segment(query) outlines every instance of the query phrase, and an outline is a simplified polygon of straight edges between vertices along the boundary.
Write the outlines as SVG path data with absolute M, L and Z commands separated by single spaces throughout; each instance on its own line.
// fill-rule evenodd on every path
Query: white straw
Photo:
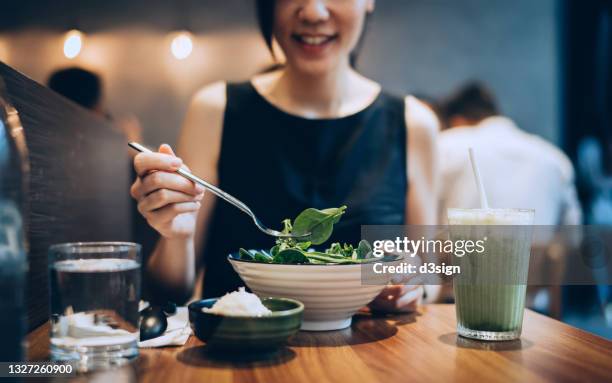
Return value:
M 483 181 L 481 177 L 478 165 L 475 156 L 473 148 L 468 148 L 469 155 L 472 168 L 475 178 L 480 200 L 481 208 L 485 209 L 489 209 L 489 206 L 484 186 Z

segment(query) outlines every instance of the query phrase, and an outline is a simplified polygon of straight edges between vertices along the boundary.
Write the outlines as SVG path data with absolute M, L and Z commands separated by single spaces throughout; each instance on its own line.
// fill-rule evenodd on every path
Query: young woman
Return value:
M 425 105 L 413 97 L 398 98 L 382 91 L 380 85 L 356 72 L 350 65 L 350 55 L 359 41 L 367 14 L 374 10 L 374 0 L 262 0 L 257 3 L 261 30 L 270 49 L 275 38 L 286 60 L 281 69 L 253 77 L 250 81 L 239 84 L 216 83 L 202 89 L 193 98 L 179 141 L 179 159 L 168 145 L 162 145 L 156 154 L 137 154 L 133 163 L 138 174 L 131 191 L 141 213 L 161 237 L 146 266 L 150 276 L 167 289 L 188 296 L 194 286 L 198 265 L 204 265 L 205 273 L 203 294 L 208 297 L 221 295 L 242 285 L 225 257 L 239 248 L 269 248 L 274 241 L 257 230 L 248 216 L 222 201 L 214 201 L 212 195 L 172 171 L 187 163 L 195 173 L 241 199 L 268 225 L 280 225 L 283 218 L 292 218 L 307 207 L 325 208 L 348 205 L 347 212 L 335 229 L 333 240 L 356 244 L 360 240 L 360 225 L 435 224 L 437 189 L 435 140 L 438 128 L 437 118 Z M 421 286 L 408 285 L 387 287 L 372 305 L 378 309 L 412 310 L 424 292 Z

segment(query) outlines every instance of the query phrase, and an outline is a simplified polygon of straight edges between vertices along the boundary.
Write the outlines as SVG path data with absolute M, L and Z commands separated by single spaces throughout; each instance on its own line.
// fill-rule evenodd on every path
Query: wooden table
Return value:
M 379 382 L 385 383 L 414 381 L 421 382 L 514 382 L 567 381 L 612 382 L 612 342 L 530 311 L 526 312 L 522 340 L 496 343 L 473 341 L 456 337 L 454 305 L 429 305 L 421 308 L 419 313 L 406 315 L 379 317 L 362 314 L 357 315 L 351 328 L 338 331 L 314 333 L 301 331 L 288 346 L 272 359 L 253 356 L 253 360 L 222 360 L 209 355 L 205 345 L 195 337 L 191 337 L 185 346 L 143 350 L 137 362 L 123 370 L 111 372 L 104 381 L 187 382 Z M 48 326 L 44 325 L 29 335 L 29 355 L 32 360 L 48 360 Z

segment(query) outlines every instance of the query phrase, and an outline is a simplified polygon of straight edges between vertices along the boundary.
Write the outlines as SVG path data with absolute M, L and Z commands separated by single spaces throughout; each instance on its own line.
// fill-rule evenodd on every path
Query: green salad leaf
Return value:
M 373 253 L 372 252 L 372 247 L 368 241 L 366 240 L 361 240 L 358 245 L 358 248 L 356 249 L 356 253 L 355 255 L 356 259 L 366 259 L 372 257 Z
M 286 249 L 279 252 L 272 258 L 272 263 L 309 263 L 308 258 L 303 254 L 305 253 L 298 248 L 293 249 Z
M 305 210 L 298 215 L 294 221 L 291 232 L 292 234 L 300 236 L 310 233 L 309 240 L 313 245 L 318 245 L 323 243 L 329 239 L 333 231 L 333 225 L 338 222 L 346 209 L 346 205 L 339 208 L 332 208 L 321 210 L 310 208 Z M 288 226 L 291 227 L 290 221 Z
M 265 251 L 247 250 L 241 248 L 240 247 L 239 252 L 241 259 L 253 260 L 254 261 L 268 263 L 273 261 L 273 257 Z
M 285 234 L 305 235 L 311 233 L 305 240 L 290 238 L 278 238 L 275 245 L 268 251 L 246 250 L 242 248 L 239 251 L 240 259 L 266 263 L 301 264 L 350 264 L 370 262 L 374 259 L 371 245 L 365 240 L 360 241 L 356 249 L 350 244 L 333 243 L 326 249 L 322 251 L 316 251 L 310 246 L 323 244 L 329 239 L 333 231 L 333 227 L 340 219 L 346 209 L 346 205 L 341 207 L 320 210 L 312 208 L 307 209 L 300 213 L 293 222 L 289 218 L 282 221 L 284 227 L 282 231 Z

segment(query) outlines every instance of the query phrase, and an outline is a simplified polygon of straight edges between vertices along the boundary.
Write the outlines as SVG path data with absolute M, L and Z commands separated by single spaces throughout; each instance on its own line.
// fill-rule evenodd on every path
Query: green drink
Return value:
M 458 335 L 475 339 L 495 341 L 516 339 L 520 337 L 524 310 L 531 243 L 531 228 L 535 211 L 519 209 L 448 209 L 451 240 L 456 241 L 484 241 L 484 250 L 480 253 L 472 253 L 461 256 L 453 254 L 453 265 L 460 265 L 461 271 L 453 281 L 456 306 Z

